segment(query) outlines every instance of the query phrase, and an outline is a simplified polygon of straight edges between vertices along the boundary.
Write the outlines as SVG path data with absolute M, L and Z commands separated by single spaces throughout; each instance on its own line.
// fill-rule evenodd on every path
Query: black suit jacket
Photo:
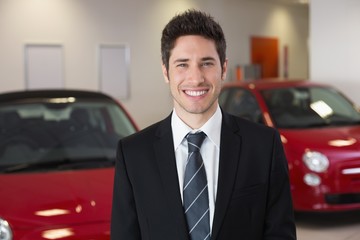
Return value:
M 223 113 L 221 136 L 218 185 L 211 240 L 291 240 L 296 239 L 296 235 L 290 191 L 287 165 L 279 135 L 275 129 L 257 124 Z M 113 203 L 111 229 L 111 240 L 189 240 L 183 208 L 180 194 L 171 127 L 171 116 L 133 135 L 119 141 L 114 183 Z

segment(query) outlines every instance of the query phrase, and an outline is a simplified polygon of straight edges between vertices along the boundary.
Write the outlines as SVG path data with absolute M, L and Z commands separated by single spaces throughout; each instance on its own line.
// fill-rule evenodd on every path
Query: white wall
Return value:
M 130 70 L 131 89 L 130 98 L 122 101 L 138 124 L 142 128 L 168 115 L 172 108 L 172 101 L 168 88 L 163 79 L 160 66 L 160 42 L 161 32 L 164 26 L 175 13 L 181 12 L 189 8 L 197 8 L 208 12 L 214 16 L 223 27 L 228 43 L 228 53 L 230 70 L 228 80 L 233 80 L 235 72 L 234 67 L 238 64 L 248 64 L 250 60 L 249 39 L 252 35 L 275 37 L 279 38 L 281 62 L 282 63 L 282 49 L 286 43 L 289 47 L 289 71 L 290 77 L 299 78 L 308 78 L 308 9 L 304 7 L 282 4 L 276 4 L 261 0 L 143 0 L 139 1 L 125 0 L 0 0 L 0 92 L 16 90 L 25 88 L 24 71 L 24 44 L 33 43 L 49 43 L 62 44 L 64 48 L 64 74 L 65 88 L 72 88 L 97 90 L 99 85 L 98 61 L 97 50 L 99 44 L 123 43 L 129 45 L 131 57 Z M 281 64 L 279 73 L 283 72 Z
M 310 47 L 311 51 L 310 58 L 310 73 L 311 79 L 332 84 L 347 95 L 358 105 L 360 105 L 360 96 L 359 92 L 360 88 L 360 29 L 359 25 L 360 21 L 360 0 L 316 0 L 311 2 L 310 9 Z

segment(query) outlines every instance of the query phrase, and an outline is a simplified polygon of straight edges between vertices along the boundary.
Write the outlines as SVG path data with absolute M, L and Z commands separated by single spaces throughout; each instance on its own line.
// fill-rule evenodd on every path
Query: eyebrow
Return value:
M 184 62 L 186 62 L 190 60 L 186 58 L 179 58 L 181 59 L 177 59 L 173 61 L 173 63 Z
M 215 58 L 211 57 L 205 57 L 200 60 L 205 61 L 209 61 L 210 60 L 211 61 L 215 61 Z
M 180 63 L 184 62 L 188 62 L 190 60 L 187 58 L 181 58 L 174 60 L 173 63 L 177 63 L 181 62 Z M 201 61 L 215 61 L 215 58 L 211 57 L 205 57 L 201 58 Z

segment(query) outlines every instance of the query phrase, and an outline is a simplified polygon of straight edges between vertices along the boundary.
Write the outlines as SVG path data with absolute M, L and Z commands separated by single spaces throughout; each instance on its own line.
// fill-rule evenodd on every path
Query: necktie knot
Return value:
M 188 152 L 195 152 L 200 151 L 201 146 L 206 136 L 207 135 L 203 132 L 197 132 L 195 133 L 190 133 L 186 136 L 188 143 Z

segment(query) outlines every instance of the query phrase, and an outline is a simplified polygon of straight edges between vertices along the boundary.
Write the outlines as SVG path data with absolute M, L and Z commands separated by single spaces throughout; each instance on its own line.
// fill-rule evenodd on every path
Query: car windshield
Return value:
M 60 101 L 52 99 L 46 101 L 40 100 L 21 103 L 0 105 L 0 172 L 39 171 L 44 171 L 60 169 L 89 168 L 109 166 L 113 164 L 116 153 L 116 147 L 118 140 L 135 132 L 135 128 L 122 109 L 113 102 L 105 100 L 92 100 Z
M 326 126 L 342 126 L 347 125 L 360 124 L 360 113 L 344 96 L 334 89 L 325 87 L 293 87 L 289 88 L 284 88 L 264 90 L 261 93 L 269 109 L 270 114 L 275 123 L 276 127 L 281 128 L 306 128 Z

